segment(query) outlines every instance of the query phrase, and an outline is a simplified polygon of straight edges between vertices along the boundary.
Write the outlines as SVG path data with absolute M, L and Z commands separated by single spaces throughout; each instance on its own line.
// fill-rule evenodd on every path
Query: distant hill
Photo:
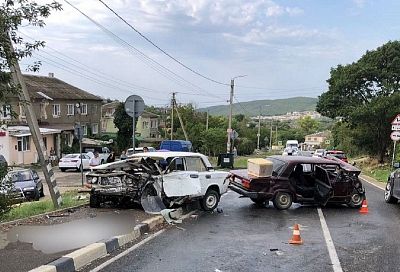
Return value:
M 258 116 L 260 112 L 260 105 L 261 107 L 261 115 L 267 116 L 276 115 L 282 115 L 288 112 L 314 111 L 316 107 L 318 100 L 317 98 L 305 97 L 295 97 L 291 98 L 284 99 L 266 100 L 259 100 L 237 103 L 233 104 L 233 115 L 242 114 L 249 116 Z M 199 111 L 205 112 L 208 111 L 212 115 L 222 115 L 226 116 L 228 114 L 229 106 L 227 105 L 221 105 L 217 106 L 213 106 L 199 109 Z

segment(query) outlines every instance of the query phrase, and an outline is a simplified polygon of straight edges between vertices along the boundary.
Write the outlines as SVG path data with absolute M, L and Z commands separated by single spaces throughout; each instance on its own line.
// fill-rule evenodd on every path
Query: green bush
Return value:
M 12 189 L 12 182 L 9 180 L 5 178 L 7 174 L 8 170 L 8 168 L 6 165 L 0 164 L 0 220 L 9 212 L 11 208 L 11 204 L 12 204 L 6 192 L 10 190 L 11 187 Z

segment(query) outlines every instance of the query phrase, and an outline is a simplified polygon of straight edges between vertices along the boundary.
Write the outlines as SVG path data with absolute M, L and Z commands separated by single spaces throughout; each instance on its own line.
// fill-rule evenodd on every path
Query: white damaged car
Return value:
M 218 205 L 221 195 L 227 191 L 229 181 L 227 177 L 229 173 L 221 171 L 215 171 L 206 156 L 198 153 L 182 152 L 147 152 L 132 155 L 129 159 L 101 165 L 93 168 L 91 172 L 86 175 L 87 179 L 87 186 L 91 188 L 90 199 L 90 207 L 98 207 L 103 203 L 111 201 L 116 204 L 120 204 L 132 202 L 141 204 L 146 212 L 157 213 L 164 209 L 189 202 L 199 200 L 202 208 L 207 211 L 213 211 Z

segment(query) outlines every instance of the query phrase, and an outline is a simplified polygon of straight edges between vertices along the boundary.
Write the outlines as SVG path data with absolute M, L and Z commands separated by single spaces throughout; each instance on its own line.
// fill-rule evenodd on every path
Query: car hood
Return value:
M 29 187 L 36 187 L 36 183 L 32 180 L 28 181 L 26 181 L 16 182 L 14 183 L 14 187 L 17 188 L 23 189 Z

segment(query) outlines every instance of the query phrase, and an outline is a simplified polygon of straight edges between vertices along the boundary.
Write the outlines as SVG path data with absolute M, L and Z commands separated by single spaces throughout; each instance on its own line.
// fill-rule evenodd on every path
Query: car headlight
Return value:
M 25 191 L 35 190 L 35 187 L 26 187 L 22 189 Z

